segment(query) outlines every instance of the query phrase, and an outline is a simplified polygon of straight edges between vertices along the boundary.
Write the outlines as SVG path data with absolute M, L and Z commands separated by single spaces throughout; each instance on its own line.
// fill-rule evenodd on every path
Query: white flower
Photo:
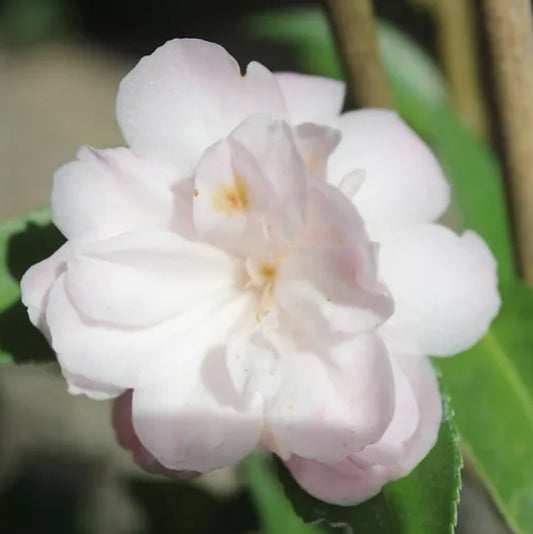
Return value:
M 30 269 L 22 281 L 23 298 L 32 321 L 49 337 L 72 393 L 84 393 L 94 398 L 119 397 L 118 438 L 136 452 L 138 461 L 170 471 L 204 471 L 237 462 L 259 444 L 279 454 L 304 489 L 326 501 L 347 504 L 370 498 L 389 480 L 406 475 L 434 445 L 442 413 L 438 389 L 427 355 L 451 355 L 475 343 L 486 331 L 499 306 L 495 263 L 486 245 L 472 231 L 460 236 L 434 223 L 448 205 L 448 188 L 436 159 L 422 141 L 391 111 L 367 110 L 339 114 L 345 92 L 342 83 L 315 77 L 273 73 L 253 62 L 242 77 L 237 63 L 219 46 L 195 40 L 173 40 L 142 60 L 121 83 L 117 104 L 118 120 L 129 147 L 104 150 L 81 149 L 77 159 L 57 171 L 52 196 L 52 219 L 69 241 L 51 257 Z

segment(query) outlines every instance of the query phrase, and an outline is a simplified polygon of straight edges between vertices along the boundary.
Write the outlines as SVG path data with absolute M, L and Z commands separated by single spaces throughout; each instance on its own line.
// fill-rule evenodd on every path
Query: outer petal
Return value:
M 421 139 L 400 119 L 396 113 L 388 110 L 369 109 L 345 113 L 334 125 L 342 134 L 341 142 L 329 160 L 329 181 L 339 187 L 343 178 L 355 169 L 364 169 L 366 177 L 353 201 L 366 222 L 377 222 L 381 223 L 406 221 L 421 222 L 435 220 L 443 213 L 449 202 L 449 188 L 437 159 Z
M 75 395 L 85 394 L 90 398 L 98 400 L 102 400 L 114 398 L 121 394 L 124 390 L 124 388 L 111 385 L 107 383 L 97 381 L 89 380 L 85 376 L 73 374 L 63 369 L 62 368 L 62 373 L 68 385 L 68 390 L 70 394 Z
M 441 419 L 441 407 L 438 387 L 434 373 L 428 360 L 412 356 L 406 357 L 394 356 L 394 366 L 395 384 L 399 382 L 396 392 L 396 407 L 391 424 L 381 439 L 345 461 L 328 465 L 296 456 L 291 457 L 286 463 L 293 476 L 303 488 L 316 498 L 339 505 L 355 505 L 377 494 L 385 483 L 406 475 L 425 457 L 436 441 Z
M 239 265 L 223 252 L 203 243 L 188 241 L 171 232 L 135 232 L 125 234 L 102 241 L 77 247 L 73 256 L 68 262 L 68 269 L 65 276 L 66 288 L 73 303 L 82 315 L 90 319 L 125 326 L 147 326 L 181 313 L 186 313 L 195 306 L 231 292 L 240 281 Z
M 358 464 L 378 464 L 386 467 L 391 479 L 406 475 L 425 457 L 435 444 L 442 419 L 442 405 L 436 376 L 428 358 L 396 354 L 391 357 L 393 365 L 395 388 L 395 409 L 391 424 L 378 442 L 367 447 L 353 457 Z
M 372 233 L 380 244 L 379 265 L 380 272 L 391 291 L 395 302 L 395 312 L 383 327 L 382 331 L 386 340 L 394 351 L 398 343 L 414 342 L 410 349 L 422 354 L 442 356 L 454 354 L 470 347 L 484 335 L 499 309 L 500 300 L 497 288 L 496 262 L 486 244 L 475 233 L 468 231 L 459 236 L 444 227 L 436 225 L 400 226 L 393 227 L 387 226 L 373 229 Z
M 166 468 L 158 462 L 155 458 L 142 444 L 137 436 L 133 427 L 132 416 L 132 390 L 128 390 L 115 400 L 113 406 L 113 424 L 118 443 L 125 449 L 130 451 L 134 460 L 137 465 L 150 472 L 168 475 L 173 477 L 182 478 L 187 478 L 194 475 L 194 472 L 188 472 L 171 470 Z
M 345 84 L 337 80 L 317 76 L 286 72 L 280 72 L 275 74 L 277 82 L 280 86 L 288 108 L 291 122 L 297 124 L 305 122 L 326 123 L 338 116 L 342 109 L 345 93 Z
M 74 306 L 65 289 L 65 276 L 63 273 L 50 292 L 46 316 L 51 333 L 52 345 L 67 379 L 72 375 L 76 378 L 72 387 L 93 396 L 95 391 L 99 391 L 98 384 L 104 384 L 103 394 L 111 387 L 119 389 L 134 388 L 145 378 L 144 367 L 155 365 L 158 352 L 169 343 L 174 343 L 176 358 L 180 353 L 189 352 L 198 358 L 198 351 L 203 354 L 211 347 L 223 342 L 223 336 L 215 337 L 215 332 L 211 326 L 215 314 L 225 310 L 225 319 L 231 326 L 238 320 L 244 305 L 230 313 L 224 304 L 232 301 L 232 296 L 220 295 L 177 316 L 153 326 L 143 328 L 121 327 L 107 323 L 97 322 L 83 317 Z M 194 340 L 202 340 L 203 346 L 194 353 L 192 346 Z M 82 387 L 84 382 L 89 387 Z
M 390 423 L 394 407 L 393 401 L 394 391 L 391 368 L 385 347 L 376 335 L 356 337 L 332 346 L 327 355 L 319 355 L 300 347 L 294 347 L 286 341 L 280 352 L 286 360 L 284 367 L 284 380 L 279 392 L 267 407 L 267 422 L 270 426 L 272 447 L 281 457 L 287 458 L 292 454 L 328 463 L 336 463 L 370 443 L 377 441 Z
M 191 361 L 185 366 L 179 364 L 179 354 L 171 354 L 173 362 L 168 360 L 163 375 L 154 365 L 148 373 L 147 380 L 153 384 L 135 389 L 133 397 L 133 423 L 135 432 L 146 449 L 167 469 L 204 472 L 235 463 L 251 452 L 258 442 L 263 425 L 262 400 L 258 394 L 249 399 L 237 394 L 227 372 L 223 348 L 215 349 L 199 360 Z
M 124 148 L 96 150 L 85 147 L 78 152 L 78 159 L 61 167 L 55 174 L 51 201 L 53 221 L 65 236 L 70 239 L 83 236 L 106 237 L 137 228 L 153 228 L 166 229 L 170 227 L 174 217 L 174 200 L 170 188 L 172 181 L 177 179 L 176 172 L 172 166 L 136 156 Z
M 282 118 L 286 115 L 285 105 L 280 90 L 272 73 L 258 63 L 249 63 L 245 77 L 241 75 L 239 65 L 223 48 L 217 45 L 194 39 L 175 39 L 158 48 L 153 54 L 142 59 L 132 71 L 122 81 L 117 99 L 117 117 L 127 143 L 136 150 L 153 153 L 179 164 L 182 176 L 190 175 L 203 151 L 218 139 L 225 137 L 248 116 L 261 112 Z
M 32 266 L 24 275 L 21 281 L 22 302 L 28 309 L 28 314 L 31 322 L 43 332 L 49 338 L 49 332 L 45 319 L 45 315 L 50 289 L 57 279 L 64 271 L 66 267 L 66 261 L 71 250 L 71 243 L 66 243 L 50 257 Z

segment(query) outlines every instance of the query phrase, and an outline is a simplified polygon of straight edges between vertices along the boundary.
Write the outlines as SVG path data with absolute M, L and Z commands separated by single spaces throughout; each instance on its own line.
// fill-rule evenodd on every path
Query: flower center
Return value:
M 274 304 L 274 291 L 276 279 L 278 275 L 280 260 L 270 261 L 265 261 L 257 262 L 249 258 L 245 262 L 247 275 L 250 277 L 245 285 L 245 290 L 255 290 L 260 294 L 259 309 L 257 315 L 257 320 L 260 321 L 262 317 L 270 313 Z

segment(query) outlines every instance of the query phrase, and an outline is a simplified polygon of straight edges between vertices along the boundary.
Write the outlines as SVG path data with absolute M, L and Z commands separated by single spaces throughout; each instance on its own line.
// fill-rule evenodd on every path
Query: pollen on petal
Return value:
M 309 171 L 314 172 L 318 172 L 320 169 L 320 163 L 321 163 L 319 159 L 315 157 L 311 157 L 306 160 L 306 165 Z
M 229 214 L 241 212 L 247 210 L 249 205 L 248 193 L 245 181 L 243 177 L 240 173 L 234 173 L 234 184 L 230 185 L 224 185 L 219 188 L 213 193 L 212 200 L 213 209 L 217 211 L 221 211 Z

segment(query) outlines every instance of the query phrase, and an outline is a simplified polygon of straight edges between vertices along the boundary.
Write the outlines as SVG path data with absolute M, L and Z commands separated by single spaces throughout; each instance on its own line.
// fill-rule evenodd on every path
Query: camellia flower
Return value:
M 406 475 L 434 446 L 441 418 L 441 405 L 436 378 L 426 355 L 448 356 L 473 345 L 486 331 L 499 306 L 495 262 L 485 243 L 471 231 L 460 236 L 434 222 L 449 204 L 449 190 L 436 159 L 422 141 L 391 111 L 372 109 L 340 114 L 345 90 L 341 82 L 310 76 L 273 73 L 253 62 L 243 76 L 236 62 L 220 46 L 196 40 L 173 40 L 146 57 L 121 81 L 116 114 L 129 148 L 98 150 L 82 147 L 77 158 L 57 171 L 52 194 L 52 219 L 69 241 L 51 257 L 31 268 L 22 281 L 23 299 L 33 323 L 45 333 L 55 351 L 71 392 L 98 398 L 116 397 L 115 420 L 119 441 L 132 450 L 139 464 L 168 472 L 203 472 L 237 462 L 259 445 L 278 454 L 304 490 L 323 500 L 341 504 L 357 503 L 377 493 L 385 482 Z

